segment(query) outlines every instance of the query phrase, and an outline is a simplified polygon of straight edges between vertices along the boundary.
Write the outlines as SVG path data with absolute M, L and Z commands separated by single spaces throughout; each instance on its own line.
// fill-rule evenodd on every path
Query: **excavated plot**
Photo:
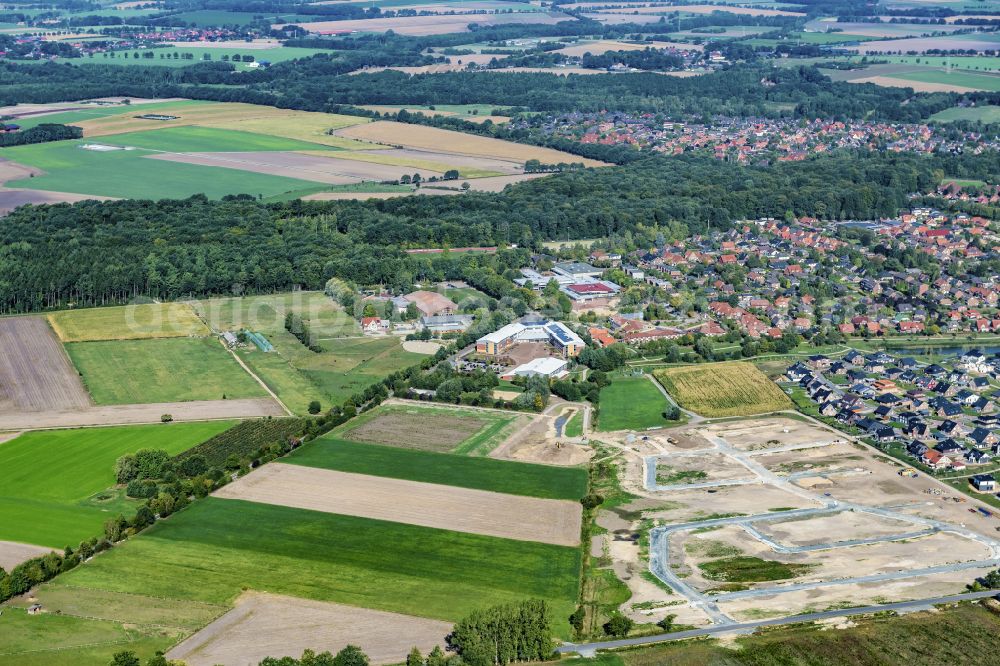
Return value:
M 751 451 L 798 445 L 828 443 L 845 440 L 836 433 L 812 424 L 786 418 L 766 418 L 716 424 L 704 428 L 709 433 L 723 438 L 734 448 Z
M 436 646 L 445 647 L 445 637 L 452 628 L 450 623 L 405 615 L 336 604 L 254 592 L 245 594 L 238 600 L 234 609 L 178 645 L 168 653 L 168 658 L 181 660 L 190 666 L 211 666 L 215 664 L 256 664 L 266 657 L 299 656 L 306 649 L 336 653 L 348 644 L 357 645 L 366 653 L 374 664 L 401 663 L 412 647 L 417 646 L 425 655 Z
M 90 397 L 63 348 L 44 318 L 38 317 L 17 317 L 0 319 L 0 413 L 83 409 L 91 406 Z
M 533 541 L 568 546 L 579 545 L 582 507 L 575 502 L 524 497 L 484 491 L 276 463 L 262 467 L 217 491 L 216 497 L 242 500 L 416 525 L 518 540 Z

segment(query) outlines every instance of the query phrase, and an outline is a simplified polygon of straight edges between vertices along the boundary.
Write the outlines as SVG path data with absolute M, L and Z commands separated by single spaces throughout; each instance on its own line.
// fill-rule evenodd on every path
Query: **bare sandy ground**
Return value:
M 445 647 L 444 637 L 451 631 L 451 623 L 343 605 L 248 591 L 238 599 L 235 608 L 169 651 L 166 657 L 181 660 L 190 666 L 233 666 L 258 663 L 266 657 L 300 656 L 305 649 L 335 653 L 349 644 L 357 645 L 369 656 L 373 664 L 402 663 L 410 649 L 416 645 L 425 655 L 436 646 Z
M 413 173 L 414 168 L 379 164 L 354 160 L 334 159 L 291 152 L 255 152 L 221 153 L 157 153 L 147 158 L 189 164 L 227 168 L 312 181 L 334 185 L 357 183 L 363 181 L 397 180 L 405 174 Z M 420 172 L 426 177 L 435 176 L 441 177 L 443 173 L 424 169 Z
M 53 551 L 53 549 L 35 545 L 6 541 L 0 541 L 0 568 L 9 572 L 17 565 L 30 559 L 41 556 Z
M 787 418 L 767 418 L 717 423 L 703 428 L 706 432 L 723 438 L 735 448 L 751 451 L 787 446 L 815 443 L 825 443 L 844 440 L 843 436 L 836 432 L 810 423 Z
M 738 620 L 749 620 L 783 616 L 800 613 L 815 612 L 834 608 L 886 603 L 962 593 L 969 582 L 988 573 L 989 569 L 972 569 L 929 576 L 876 583 L 854 584 L 736 600 L 719 604 L 721 610 Z
M 521 174 L 523 167 L 521 155 L 516 153 L 509 158 L 501 153 L 491 154 L 462 154 L 467 151 L 456 150 L 455 141 L 464 142 L 464 137 L 474 135 L 464 135 L 460 137 L 434 134 L 434 137 L 442 139 L 441 143 L 429 145 L 416 145 L 412 147 L 389 149 L 376 149 L 363 151 L 365 159 L 369 155 L 384 155 L 393 158 L 415 160 L 414 165 L 424 162 L 447 165 L 451 168 L 465 168 L 497 172 L 510 175 Z M 358 157 L 349 153 L 344 155 L 337 154 L 336 158 L 350 160 Z M 556 153 L 565 157 L 572 157 L 565 153 Z M 419 168 L 411 164 L 410 168 Z M 405 139 L 399 143 L 406 144 Z
M 217 491 L 216 496 L 403 523 L 518 540 L 533 541 L 569 546 L 578 546 L 581 523 L 581 506 L 575 502 L 524 497 L 456 487 L 357 474 L 273 462 L 260 468 Z
M 91 400 L 68 356 L 46 320 L 41 317 L 24 317 L 0 318 L 0 424 L 10 412 L 41 412 L 51 410 L 68 410 L 87 409 L 92 405 Z M 19 429 L 23 426 L 15 425 L 1 429 Z
M 472 14 L 449 16 L 437 15 L 332 21 L 307 22 L 295 24 L 308 31 L 323 34 L 339 34 L 357 32 L 385 32 L 391 30 L 398 34 L 420 36 L 435 35 L 466 31 L 469 23 L 476 23 L 480 25 L 523 24 L 553 24 L 566 20 L 572 20 L 570 16 L 557 12 L 533 12 L 531 13 L 485 14 Z M 283 23 L 271 27 L 279 28 Z
M 845 511 L 830 515 L 821 515 L 805 520 L 791 520 L 783 522 L 761 522 L 755 526 L 757 530 L 783 545 L 790 546 L 801 546 L 835 542 L 851 539 L 865 539 L 903 534 L 910 532 L 919 531 L 919 527 L 905 521 L 891 519 L 866 513 L 850 511 Z
M 935 82 L 907 81 L 907 80 L 894 78 L 887 76 L 873 76 L 865 78 L 852 80 L 849 83 L 871 83 L 886 87 L 912 88 L 915 92 L 953 92 L 960 93 L 973 92 L 977 89 L 967 87 Z
M 257 417 L 264 416 L 286 416 L 279 405 L 269 398 L 253 398 L 207 401 L 199 401 L 129 405 L 95 406 L 69 411 L 24 412 L 0 412 L 0 430 L 21 430 L 128 424 L 159 423 L 163 414 L 172 414 L 174 421 L 192 421 Z
M 407 340 L 402 343 L 402 347 L 406 351 L 414 353 L 429 355 L 435 354 L 441 347 L 441 344 L 435 342 L 412 340 Z

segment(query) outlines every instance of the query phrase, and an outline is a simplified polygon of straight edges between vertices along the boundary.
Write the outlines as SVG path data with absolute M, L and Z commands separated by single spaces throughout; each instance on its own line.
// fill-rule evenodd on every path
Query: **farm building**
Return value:
M 238 344 L 238 339 L 236 335 L 229 331 L 225 331 L 220 336 L 227 347 L 232 348 Z
M 404 296 L 407 305 L 413 302 L 422 316 L 433 316 L 443 314 L 451 314 L 457 309 L 457 305 L 452 301 L 439 293 L 423 290 L 418 290 Z

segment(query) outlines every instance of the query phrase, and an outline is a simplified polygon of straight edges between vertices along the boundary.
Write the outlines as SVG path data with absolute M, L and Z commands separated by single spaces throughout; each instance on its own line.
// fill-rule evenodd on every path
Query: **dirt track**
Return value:
M 299 656 L 307 648 L 320 652 L 326 650 L 335 653 L 350 643 L 361 647 L 374 664 L 401 663 L 411 648 L 416 645 L 425 655 L 437 645 L 444 647 L 444 638 L 451 629 L 451 623 L 349 606 L 253 592 L 249 592 L 240 597 L 234 609 L 169 651 L 168 658 L 182 660 L 190 666 L 197 666 L 258 664 L 265 657 Z
M 10 412 L 0 411 L 0 431 L 11 430 L 41 429 L 107 425 L 153 423 L 160 422 L 162 414 L 172 414 L 174 421 L 191 421 L 269 416 L 286 416 L 279 405 L 269 398 L 240 399 L 104 406 L 96 406 L 70 411 L 36 412 Z
M 7 541 L 0 541 L 0 568 L 6 571 L 9 571 L 19 564 L 35 557 L 45 555 L 54 549 L 29 544 L 25 544 Z
M 275 462 L 262 467 L 217 491 L 215 496 L 403 523 L 517 540 L 533 541 L 569 546 L 578 546 L 581 523 L 581 506 L 575 502 L 524 497 L 456 487 L 334 471 Z
M 41 317 L 14 317 L 0 319 L 0 429 L 20 429 L 21 426 L 1 427 L 7 414 L 13 412 L 39 412 L 43 410 L 67 410 L 84 409 L 91 406 L 90 398 L 69 358 L 45 319 Z

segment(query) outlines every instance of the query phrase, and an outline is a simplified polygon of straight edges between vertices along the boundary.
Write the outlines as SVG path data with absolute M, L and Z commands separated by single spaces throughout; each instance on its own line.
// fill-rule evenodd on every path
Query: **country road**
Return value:
M 842 609 L 734 624 L 713 626 L 697 629 L 630 639 L 623 639 L 582 644 L 567 643 L 555 649 L 559 654 L 576 653 L 586 656 L 591 656 L 598 650 L 615 649 L 724 634 L 750 633 L 761 627 L 777 626 L 859 615 L 890 611 L 920 610 L 941 604 L 980 599 L 999 596 L 996 590 L 988 590 L 935 598 L 900 602 L 849 609 Z

